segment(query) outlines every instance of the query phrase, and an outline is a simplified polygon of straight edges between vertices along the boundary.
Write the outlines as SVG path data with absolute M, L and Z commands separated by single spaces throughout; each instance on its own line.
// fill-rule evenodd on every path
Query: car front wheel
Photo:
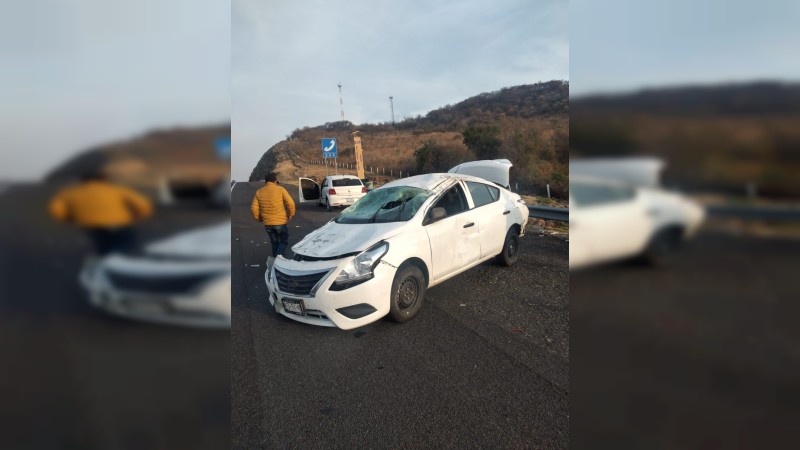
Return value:
M 424 275 L 418 267 L 414 265 L 407 265 L 401 267 L 397 272 L 393 281 L 390 302 L 390 314 L 393 320 L 397 322 L 405 322 L 415 317 L 421 309 L 426 289 L 426 284 Z
M 498 262 L 506 266 L 511 266 L 518 260 L 519 254 L 519 234 L 513 226 L 507 233 L 501 253 L 497 257 Z

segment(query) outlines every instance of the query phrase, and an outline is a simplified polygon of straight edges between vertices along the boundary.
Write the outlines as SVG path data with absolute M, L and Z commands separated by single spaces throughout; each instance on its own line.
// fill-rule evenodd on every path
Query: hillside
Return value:
M 349 122 L 333 122 L 313 127 L 304 127 L 293 131 L 289 138 L 274 145 L 266 152 L 251 173 L 250 180 L 260 180 L 279 163 L 290 160 L 300 174 L 309 170 L 305 165 L 321 160 L 321 138 L 337 138 L 339 150 L 338 164 L 343 165 L 355 164 L 352 132 L 357 131 L 361 137 L 365 164 L 370 172 L 367 177 L 390 178 L 402 175 L 444 171 L 461 162 L 486 158 L 508 158 L 515 164 L 510 177 L 521 193 L 544 195 L 548 183 L 554 196 L 564 196 L 567 187 L 569 127 L 568 82 L 551 81 L 543 83 L 505 88 L 494 92 L 480 94 L 453 105 L 449 105 L 420 116 L 395 123 L 367 124 L 356 125 Z M 464 142 L 464 133 L 470 130 L 478 143 L 471 148 Z
M 113 179 L 151 192 L 158 188 L 158 184 L 165 181 L 174 186 L 203 186 L 210 187 L 218 183 L 230 174 L 230 160 L 220 160 L 216 154 L 214 140 L 224 136 L 230 136 L 230 124 L 190 128 L 178 128 L 152 131 L 144 135 L 127 140 L 105 144 L 85 151 L 55 168 L 45 178 L 46 182 L 61 183 L 74 181 L 87 171 L 100 169 Z
M 627 94 L 595 96 L 572 99 L 570 122 L 571 133 L 570 152 L 572 157 L 645 154 L 663 157 L 669 162 L 665 178 L 668 183 L 692 190 L 711 190 L 743 195 L 746 185 L 755 186 L 760 195 L 775 197 L 800 197 L 800 126 L 800 84 L 759 82 L 755 83 L 712 86 L 694 86 L 653 89 Z

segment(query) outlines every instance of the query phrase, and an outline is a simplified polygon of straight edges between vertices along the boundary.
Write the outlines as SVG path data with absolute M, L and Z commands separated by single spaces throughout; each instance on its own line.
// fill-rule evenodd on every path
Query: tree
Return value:
M 501 143 L 500 139 L 498 138 L 499 130 L 498 126 L 490 125 L 483 126 L 477 125 L 469 125 L 462 134 L 464 143 L 475 155 L 479 159 L 497 159 Z

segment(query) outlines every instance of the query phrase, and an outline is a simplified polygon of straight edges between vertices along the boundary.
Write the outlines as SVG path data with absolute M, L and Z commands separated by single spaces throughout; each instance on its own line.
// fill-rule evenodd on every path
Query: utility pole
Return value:
M 344 111 L 343 106 L 342 90 L 342 86 L 340 82 L 339 81 L 338 85 L 340 97 L 340 105 L 341 121 L 344 121 L 345 119 Z
M 395 122 L 395 119 L 393 109 L 393 96 L 390 96 L 389 98 L 390 102 L 391 114 L 391 119 L 393 126 Z

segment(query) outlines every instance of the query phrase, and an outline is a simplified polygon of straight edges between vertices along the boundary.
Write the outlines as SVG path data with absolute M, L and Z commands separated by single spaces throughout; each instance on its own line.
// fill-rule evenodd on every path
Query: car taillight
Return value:
M 336 193 L 335 189 L 332 188 L 328 190 L 328 194 L 331 195 L 336 195 Z
M 363 193 L 367 193 L 367 189 L 366 186 L 362 186 L 362 188 L 361 192 Z

